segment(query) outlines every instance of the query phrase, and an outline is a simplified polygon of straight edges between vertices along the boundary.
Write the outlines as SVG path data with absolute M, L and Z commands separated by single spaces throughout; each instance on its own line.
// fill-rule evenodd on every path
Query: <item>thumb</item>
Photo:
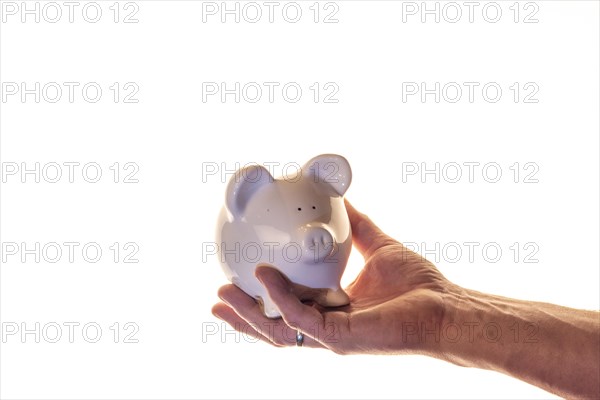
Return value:
M 353 244 L 359 251 L 365 259 L 369 258 L 374 252 L 385 245 L 394 244 L 398 244 L 398 242 L 383 232 L 376 224 L 371 221 L 369 217 L 361 213 L 354 208 L 346 198 L 345 203 L 352 230 L 353 240 Z

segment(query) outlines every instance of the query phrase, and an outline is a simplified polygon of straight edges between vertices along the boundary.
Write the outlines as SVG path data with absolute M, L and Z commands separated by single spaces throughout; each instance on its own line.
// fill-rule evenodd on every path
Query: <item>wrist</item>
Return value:
M 436 356 L 459 365 L 493 370 L 507 374 L 564 397 L 597 396 L 599 369 L 597 357 L 600 352 L 600 340 L 598 333 L 600 329 L 599 316 L 597 312 L 577 310 L 550 304 L 512 299 L 460 288 L 449 290 L 445 301 L 446 307 L 440 333 L 440 340 Z
M 536 322 L 519 301 L 498 296 L 494 296 L 455 286 L 447 291 L 444 301 L 445 311 L 440 330 L 440 341 L 437 350 L 443 358 L 458 365 L 496 370 L 507 371 L 518 356 L 523 346 L 537 341 L 538 326 Z

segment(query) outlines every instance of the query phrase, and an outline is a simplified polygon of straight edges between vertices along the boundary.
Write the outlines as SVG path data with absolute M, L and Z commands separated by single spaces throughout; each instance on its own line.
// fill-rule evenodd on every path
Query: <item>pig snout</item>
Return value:
M 311 261 L 315 263 L 326 261 L 326 258 L 334 253 L 336 243 L 330 231 L 321 227 L 311 227 L 306 231 L 304 241 L 305 254 L 307 261 Z

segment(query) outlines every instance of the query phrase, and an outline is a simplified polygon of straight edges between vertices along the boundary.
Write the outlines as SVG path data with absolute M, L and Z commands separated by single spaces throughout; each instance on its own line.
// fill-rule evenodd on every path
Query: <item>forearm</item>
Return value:
M 600 398 L 600 316 L 598 312 L 573 309 L 550 304 L 517 300 L 460 289 L 446 298 L 447 310 L 442 328 L 442 338 L 437 349 L 444 358 L 456 364 L 499 371 L 564 397 Z M 461 337 L 451 336 L 457 327 L 461 327 Z

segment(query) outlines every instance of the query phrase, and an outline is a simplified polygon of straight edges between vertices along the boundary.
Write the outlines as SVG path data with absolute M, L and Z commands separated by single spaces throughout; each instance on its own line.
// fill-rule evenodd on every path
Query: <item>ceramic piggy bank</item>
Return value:
M 229 182 L 226 191 L 225 204 L 219 216 L 216 238 L 222 267 L 228 279 L 259 302 L 265 315 L 271 318 L 280 317 L 279 312 L 254 274 L 257 266 L 264 265 L 276 268 L 298 287 L 302 300 L 312 300 L 323 306 L 339 306 L 348 304 L 349 298 L 340 286 L 340 280 L 345 268 L 352 246 L 351 229 L 343 200 L 343 196 L 351 183 L 351 169 L 346 159 L 340 155 L 327 154 L 314 157 L 293 175 L 275 179 L 265 167 L 254 165 L 238 170 Z

